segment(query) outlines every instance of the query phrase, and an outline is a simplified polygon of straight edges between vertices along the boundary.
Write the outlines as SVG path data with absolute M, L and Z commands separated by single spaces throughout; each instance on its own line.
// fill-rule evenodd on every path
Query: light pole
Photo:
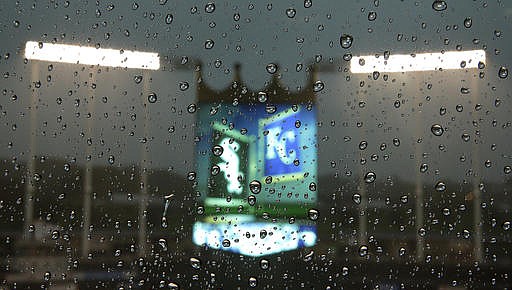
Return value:
M 143 52 L 119 49 L 109 49 L 71 45 L 27 41 L 25 48 L 25 57 L 30 60 L 65 63 L 83 65 L 126 68 L 139 69 L 144 70 L 144 94 L 146 94 L 149 76 L 149 70 L 158 70 L 160 66 L 160 60 L 157 53 Z M 35 170 L 35 156 L 37 148 L 36 132 L 37 116 L 36 108 L 38 93 L 35 87 L 32 92 L 30 130 L 31 130 L 28 161 L 28 177 L 25 196 L 25 211 L 24 215 L 25 231 L 27 233 L 33 219 L 33 203 L 34 187 L 32 180 Z M 81 251 L 82 257 L 87 257 L 90 249 L 89 236 L 89 230 L 91 223 L 91 196 L 93 192 L 93 172 L 92 161 L 86 160 L 84 177 L 83 218 L 82 247 Z M 147 155 L 144 147 L 141 165 L 141 181 L 144 185 L 141 189 L 141 199 L 139 211 L 145 214 L 139 215 L 139 247 L 145 249 L 146 221 L 145 213 L 147 204 Z M 93 124 L 94 98 L 93 84 L 95 80 L 95 75 L 91 69 L 89 76 L 89 85 L 88 89 L 89 99 L 87 108 L 91 114 L 87 121 L 86 135 L 90 138 L 93 134 Z M 32 84 L 38 79 L 39 74 L 37 62 L 32 62 Z M 86 145 L 86 159 L 92 154 L 91 145 Z M 147 135 L 147 108 L 144 108 L 145 112 L 144 127 Z M 142 255 L 145 250 L 139 250 Z M 30 237 L 26 234 L 26 238 Z
M 437 53 L 403 54 L 395 54 L 377 57 L 373 55 L 354 57 L 351 60 L 350 69 L 352 73 L 359 74 L 370 74 L 376 71 L 380 73 L 385 72 L 393 73 L 416 72 L 422 72 L 442 70 L 446 70 L 477 69 L 480 63 L 486 63 L 486 58 L 485 51 L 481 50 L 473 50 L 471 51 L 452 51 Z M 418 233 L 424 226 L 424 201 L 423 182 L 419 169 L 421 165 L 421 159 L 423 148 L 422 142 L 414 145 L 415 154 L 416 178 L 415 186 L 416 234 L 416 257 L 418 262 L 422 261 L 424 256 L 424 237 Z M 479 184 L 479 157 L 477 140 L 475 140 L 472 151 L 473 151 L 474 176 L 473 183 L 473 224 L 475 231 L 474 244 L 474 260 L 480 262 L 482 259 L 482 239 L 481 210 L 480 206 L 481 200 Z M 420 133 L 423 116 L 420 111 L 416 117 L 415 130 Z M 365 225 L 365 221 L 360 218 L 360 228 Z M 477 100 L 478 96 L 474 94 L 474 100 Z

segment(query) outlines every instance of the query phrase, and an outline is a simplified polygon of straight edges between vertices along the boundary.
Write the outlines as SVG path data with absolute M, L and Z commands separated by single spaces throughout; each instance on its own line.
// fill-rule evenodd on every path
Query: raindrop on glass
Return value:
M 353 38 L 352 36 L 347 34 L 343 34 L 340 38 L 340 44 L 342 48 L 347 49 L 351 47 L 353 42 Z
M 376 174 L 373 172 L 369 172 L 365 174 L 364 181 L 367 183 L 373 183 L 376 179 Z
M 199 269 L 201 265 L 201 261 L 198 259 L 194 257 L 193 257 L 188 261 L 190 261 L 190 265 L 195 269 Z
M 212 152 L 214 156 L 221 156 L 223 152 L 223 147 L 219 145 L 215 145 L 212 149 Z
M 154 93 L 150 93 L 148 96 L 148 102 L 151 103 L 155 103 L 157 100 L 157 95 Z
M 308 212 L 308 218 L 313 221 L 318 219 L 319 215 L 319 211 L 316 209 L 309 209 Z
M 295 17 L 296 13 L 296 10 L 292 8 L 288 8 L 286 11 L 286 15 L 290 18 L 291 18 Z
M 499 68 L 498 75 L 499 77 L 503 79 L 508 77 L 508 69 L 506 67 L 502 66 Z
M 435 11 L 443 11 L 447 9 L 447 3 L 445 1 L 441 0 L 437 0 L 433 2 L 432 7 Z
M 431 128 L 431 132 L 436 136 L 441 136 L 444 132 L 444 130 L 441 125 L 437 124 L 433 124 Z
M 446 186 L 444 182 L 439 181 L 439 182 L 436 183 L 435 187 L 436 191 L 441 192 L 445 191 L 446 190 Z
M 250 182 L 249 186 L 250 190 L 253 194 L 257 194 L 261 192 L 261 182 L 257 180 L 254 180 Z

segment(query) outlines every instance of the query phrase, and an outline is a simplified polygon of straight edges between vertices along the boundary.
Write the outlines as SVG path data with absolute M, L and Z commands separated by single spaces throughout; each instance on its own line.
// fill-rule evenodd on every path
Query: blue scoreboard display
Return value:
M 197 245 L 253 256 L 262 256 L 314 245 L 316 241 L 316 230 L 315 221 L 308 218 L 308 210 L 315 208 L 317 200 L 317 155 L 316 112 L 313 102 L 304 102 L 300 104 L 248 102 L 240 104 L 229 102 L 201 102 L 197 114 L 196 141 L 196 156 L 195 161 L 197 172 L 195 191 L 198 198 L 198 206 L 197 219 L 193 228 L 193 242 Z

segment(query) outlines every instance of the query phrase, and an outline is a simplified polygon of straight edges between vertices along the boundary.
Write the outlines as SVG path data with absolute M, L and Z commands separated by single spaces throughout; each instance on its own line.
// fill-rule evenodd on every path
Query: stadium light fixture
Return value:
M 37 60 L 53 62 L 58 62 L 74 64 L 91 65 L 96 65 L 114 67 L 153 70 L 158 70 L 160 66 L 160 60 L 157 53 L 145 52 L 117 49 L 110 49 L 90 47 L 74 45 L 62 44 L 46 43 L 31 41 L 27 41 L 25 48 L 25 58 L 32 60 Z
M 386 72 L 406 72 L 425 71 L 448 70 L 478 68 L 479 63 L 485 63 L 486 60 L 485 51 L 481 50 L 473 50 L 469 51 L 450 51 L 438 53 L 399 54 L 392 54 L 388 56 L 380 55 L 370 55 L 366 56 L 352 57 L 350 64 L 350 69 L 352 73 L 361 73 Z

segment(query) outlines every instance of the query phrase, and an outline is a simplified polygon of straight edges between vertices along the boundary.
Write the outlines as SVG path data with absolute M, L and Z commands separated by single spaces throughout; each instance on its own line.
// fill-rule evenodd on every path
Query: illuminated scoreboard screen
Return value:
M 313 245 L 316 241 L 316 229 L 314 221 L 308 218 L 308 211 L 315 208 L 317 197 L 317 173 L 316 112 L 313 104 L 292 105 L 288 104 L 250 104 L 202 103 L 198 109 L 196 155 L 197 182 L 196 187 L 199 198 L 197 219 L 193 229 L 193 240 L 195 244 L 252 256 L 261 256 Z

